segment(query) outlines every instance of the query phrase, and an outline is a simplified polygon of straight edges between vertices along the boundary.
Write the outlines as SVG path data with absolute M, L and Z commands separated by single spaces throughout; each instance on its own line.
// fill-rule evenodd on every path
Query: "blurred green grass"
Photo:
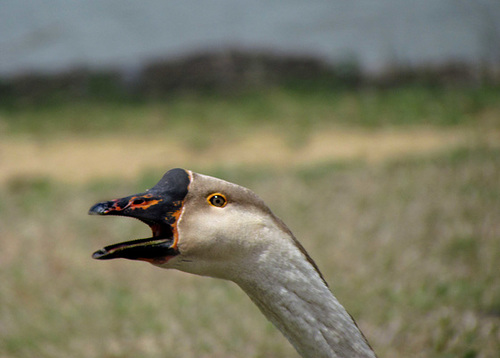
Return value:
M 358 161 L 335 161 L 292 168 L 207 165 L 205 173 L 244 185 L 256 191 L 289 226 L 316 261 L 336 295 L 356 319 L 380 357 L 495 357 L 500 350 L 500 219 L 500 151 L 493 146 L 476 144 L 438 153 L 371 164 Z M 0 187 L 0 357 L 296 357 L 290 345 L 261 315 L 246 296 L 232 283 L 154 268 L 142 263 L 126 261 L 98 262 L 90 258 L 91 253 L 106 244 L 150 235 L 147 227 L 131 219 L 87 217 L 86 212 L 97 201 L 134 193 L 155 184 L 163 173 L 152 169 L 134 180 L 101 179 L 82 184 L 63 183 L 47 177 L 13 177 Z M 278 128 L 294 145 L 331 123 L 355 128 L 474 127 L 499 130 L 500 107 L 499 88 L 459 88 L 443 89 L 414 86 L 377 91 L 309 91 L 272 89 L 232 96 L 210 95 L 180 95 L 160 101 L 119 101 L 91 100 L 31 105 L 8 104 L 0 107 L 0 132 L 5 136 L 50 140 L 55 137 L 131 135 L 163 132 L 186 138 L 201 149 L 217 144 L 217 138 L 232 136 L 243 137 L 261 127 Z
M 50 136 L 56 134 L 81 134 L 95 135 L 112 132 L 139 133 L 166 131 L 185 133 L 196 131 L 211 133 L 222 128 L 229 133 L 246 131 L 260 125 L 271 124 L 294 134 L 316 130 L 324 123 L 371 128 L 379 128 L 383 126 L 450 126 L 467 124 L 476 125 L 478 120 L 493 122 L 497 129 L 500 109 L 500 87 L 491 86 L 438 88 L 426 86 L 412 85 L 386 89 L 333 90 L 323 89 L 312 90 L 283 88 L 265 88 L 260 91 L 251 91 L 229 95 L 216 92 L 212 94 L 174 94 L 161 100 L 124 100 L 90 99 L 49 102 L 44 104 L 0 103 L 0 131 L 5 133 Z

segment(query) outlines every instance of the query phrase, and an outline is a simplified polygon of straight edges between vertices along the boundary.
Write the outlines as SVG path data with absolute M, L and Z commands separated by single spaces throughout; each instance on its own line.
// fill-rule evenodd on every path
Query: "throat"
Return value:
M 237 282 L 264 314 L 284 335 L 303 357 L 376 357 L 361 332 L 351 317 L 331 292 L 324 282 L 321 276 L 311 264 L 302 258 L 289 257 L 278 261 L 281 267 L 274 267 L 267 272 L 263 268 L 254 279 Z

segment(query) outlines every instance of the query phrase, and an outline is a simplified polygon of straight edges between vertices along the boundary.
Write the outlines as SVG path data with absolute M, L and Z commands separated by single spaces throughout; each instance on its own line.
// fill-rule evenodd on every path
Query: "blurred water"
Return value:
M 374 71 L 396 64 L 408 65 L 459 61 L 479 64 L 500 62 L 500 0 L 422 0 L 416 1 L 394 0 L 286 0 L 182 0 L 0 0 L 0 75 L 6 76 L 28 70 L 55 71 L 81 66 L 93 68 L 117 66 L 132 69 L 151 59 L 176 57 L 200 51 L 229 48 L 266 50 L 281 53 L 306 54 L 317 56 L 329 61 L 357 61 L 361 68 L 367 71 Z

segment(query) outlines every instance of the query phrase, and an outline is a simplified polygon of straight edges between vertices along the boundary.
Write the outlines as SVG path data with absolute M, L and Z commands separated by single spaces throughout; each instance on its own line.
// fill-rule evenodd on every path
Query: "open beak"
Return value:
M 174 216 L 165 221 L 160 217 L 156 222 L 154 212 L 159 210 L 153 210 L 153 205 L 159 205 L 160 201 L 141 194 L 115 200 L 96 204 L 89 210 L 89 214 L 94 215 L 109 215 L 133 217 L 138 219 L 149 225 L 152 231 L 152 237 L 127 241 L 107 246 L 93 253 L 92 258 L 103 260 L 118 258 L 123 258 L 135 260 L 141 260 L 155 263 L 167 260 L 169 258 L 178 254 L 172 225 L 177 224 Z
M 148 238 L 131 240 L 107 246 L 93 253 L 92 258 L 102 260 L 121 258 L 145 261 L 156 264 L 164 263 L 180 253 L 177 248 L 177 221 L 182 211 L 184 197 L 186 196 L 189 183 L 188 173 L 181 169 L 173 169 L 165 174 L 158 184 L 146 192 L 114 200 L 97 203 L 88 210 L 90 215 L 121 216 L 132 217 L 140 220 L 151 228 L 152 236 Z

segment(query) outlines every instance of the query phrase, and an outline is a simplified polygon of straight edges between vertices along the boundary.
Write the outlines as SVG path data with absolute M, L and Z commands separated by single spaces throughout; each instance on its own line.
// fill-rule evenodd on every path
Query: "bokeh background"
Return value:
M 500 350 L 500 4 L 494 0 L 349 1 L 325 0 L 262 1 L 250 0 L 123 1 L 109 0 L 49 1 L 3 0 L 0 7 L 0 357 L 298 357 L 294 350 L 234 284 L 126 261 L 96 262 L 90 253 L 110 243 L 149 236 L 149 229 L 135 220 L 88 217 L 87 210 L 95 202 L 135 193 L 152 186 L 168 168 L 181 167 L 227 179 L 255 190 L 290 227 L 315 260 L 336 295 L 354 317 L 380 357 L 497 357 Z

